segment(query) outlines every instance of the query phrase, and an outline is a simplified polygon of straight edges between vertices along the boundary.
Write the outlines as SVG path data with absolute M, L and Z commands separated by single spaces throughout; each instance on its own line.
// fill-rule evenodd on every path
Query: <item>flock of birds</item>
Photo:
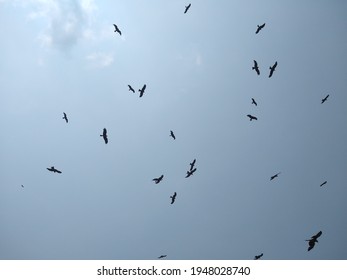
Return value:
M 319 231 L 317 234 L 313 235 L 310 239 L 306 240 L 309 246 L 307 250 L 309 251 L 313 249 L 316 243 L 318 243 L 318 238 L 322 235 L 322 231 Z M 195 167 L 196 159 L 195 159 L 189 164 L 190 166 L 186 173 L 185 179 L 191 176 L 196 172 L 197 168 Z M 107 129 L 103 128 L 102 134 L 99 136 L 103 138 L 105 144 L 109 143 L 108 142 Z M 268 77 L 271 78 L 278 64 L 277 60 L 273 65 L 269 67 L 270 72 Z M 255 59 L 254 61 L 254 65 L 251 69 L 256 71 L 257 75 L 260 75 L 260 71 L 258 63 Z M 163 180 L 164 176 L 163 174 L 158 177 L 151 179 L 155 184 L 159 184 Z M 51 172 L 60 174 L 63 172 L 52 166 L 46 169 Z M 144 95 L 146 87 L 145 83 L 142 88 L 138 89 L 140 99 Z M 170 196 L 171 204 L 175 204 L 174 203 L 178 194 L 175 191 L 174 194 Z M 113 31 L 122 36 L 122 32 L 116 24 L 113 24 L 115 30 Z M 265 27 L 265 23 L 261 25 L 257 25 L 257 28 L 255 34 L 257 34 Z M 278 177 L 281 172 L 278 172 L 270 177 L 270 181 L 271 181 Z M 254 120 L 258 120 L 258 118 L 248 113 L 247 117 L 249 117 L 250 121 Z M 64 111 L 63 114 L 63 118 L 67 124 L 69 121 L 67 115 Z M 186 6 L 185 5 L 184 14 L 186 14 L 192 5 L 190 4 Z M 263 257 L 263 253 L 255 256 L 253 260 L 257 260 Z M 329 96 L 329 94 L 321 100 L 321 104 L 325 103 Z M 175 141 L 176 137 L 172 130 L 170 130 L 170 135 Z M 134 89 L 130 84 L 128 87 L 129 91 L 135 93 Z M 252 98 L 252 104 L 258 107 L 258 105 L 254 98 Z M 158 259 L 166 258 L 168 255 L 159 255 Z M 321 187 L 328 183 L 325 181 L 319 186 Z M 24 189 L 24 184 L 20 186 Z

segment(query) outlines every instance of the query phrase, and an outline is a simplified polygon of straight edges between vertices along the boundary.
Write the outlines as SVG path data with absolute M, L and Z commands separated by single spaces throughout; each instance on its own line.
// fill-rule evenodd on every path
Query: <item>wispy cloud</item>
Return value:
M 114 55 L 112 53 L 94 52 L 96 53 L 89 54 L 86 58 L 91 64 L 92 66 L 97 67 L 101 67 L 101 68 L 109 66 L 113 63 L 114 59 Z

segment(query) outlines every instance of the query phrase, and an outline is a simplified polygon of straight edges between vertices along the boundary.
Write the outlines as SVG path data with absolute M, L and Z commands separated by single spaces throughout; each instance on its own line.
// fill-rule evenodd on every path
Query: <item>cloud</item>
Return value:
M 87 60 L 91 62 L 91 64 L 95 67 L 105 67 L 109 66 L 113 63 L 114 59 L 114 55 L 112 53 L 108 53 L 97 52 L 90 54 L 86 57 Z
M 34 9 L 29 15 L 29 19 L 36 20 L 34 19 L 43 18 L 47 23 L 45 28 L 38 37 L 43 46 L 48 47 L 54 47 L 66 51 L 70 49 L 82 38 L 88 33 L 88 29 L 93 19 L 95 11 L 98 10 L 93 0 L 32 0 L 23 2 L 23 5 L 29 5 L 34 7 Z

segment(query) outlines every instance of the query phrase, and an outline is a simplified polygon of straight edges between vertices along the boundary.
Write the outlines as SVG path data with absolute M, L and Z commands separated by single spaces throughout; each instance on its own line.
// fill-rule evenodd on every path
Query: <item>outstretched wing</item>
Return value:
M 311 237 L 312 239 L 316 239 L 320 237 L 322 235 L 322 231 L 319 231 L 317 234 Z

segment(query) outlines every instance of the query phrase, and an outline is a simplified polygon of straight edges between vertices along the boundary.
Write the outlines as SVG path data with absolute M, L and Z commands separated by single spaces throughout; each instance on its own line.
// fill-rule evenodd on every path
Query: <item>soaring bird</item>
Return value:
M 278 173 L 270 177 L 270 181 L 276 178 L 277 176 L 278 178 L 278 176 L 281 172 Z
M 176 138 L 172 130 L 170 130 L 170 135 L 175 141 Z
M 175 201 L 177 194 L 175 191 L 173 195 L 174 196 L 170 196 L 171 200 L 171 203 L 172 205 Z
M 194 169 L 187 171 L 187 176 L 186 174 L 185 178 L 191 177 L 189 176 L 193 175 L 193 173 L 197 170 L 195 167 Z
M 196 159 L 194 159 L 193 162 L 190 163 L 190 171 L 192 171 L 196 162 Z
M 135 90 L 130 86 L 132 85 L 128 85 L 129 89 L 129 91 L 133 91 L 131 92 L 135 93 Z
M 260 259 L 263 255 L 263 253 L 259 254 L 261 255 L 256 255 L 254 258 L 254 260 L 256 260 Z
M 22 188 L 24 188 L 24 185 L 21 185 Z
M 250 121 L 255 120 L 257 120 L 257 117 L 253 116 L 249 114 L 247 115 L 250 119 Z
M 321 100 L 321 104 L 322 104 L 328 99 L 329 95 L 329 93 L 326 97 Z
M 166 255 L 162 255 L 157 258 L 159 259 L 166 258 L 168 256 Z
M 58 174 L 62 173 L 62 172 L 58 170 L 53 166 L 51 168 L 47 168 L 47 170 L 48 170 L 55 173 L 60 173 Z
M 103 137 L 103 138 L 105 142 L 106 145 L 108 142 L 107 131 L 105 127 L 103 130 L 103 134 L 99 136 Z
M 156 184 L 160 183 L 162 180 L 164 176 L 165 175 L 161 175 L 160 177 L 152 179 L 152 181 L 156 182 L 154 183 Z
M 255 98 L 252 98 L 252 105 L 253 103 L 256 107 L 257 106 L 257 102 L 253 99 Z
M 143 88 L 138 90 L 140 93 L 139 97 L 142 97 L 146 88 L 146 84 L 143 85 L 145 86 L 141 87 Z
M 324 181 L 321 185 L 320 183 L 320 187 L 325 186 L 323 185 L 327 184 L 327 181 Z
M 261 25 L 257 25 L 257 29 L 255 33 L 256 34 L 258 34 L 260 30 L 264 28 L 265 27 L 265 23 Z
M 272 66 L 269 67 L 270 71 L 269 78 L 272 77 L 273 73 L 274 72 L 276 67 L 277 67 L 277 60 L 274 65 L 271 67 Z
M 260 73 L 257 61 L 254 60 L 254 67 L 253 65 L 252 70 L 255 70 L 258 75 L 260 75 Z
M 309 244 L 308 251 L 309 251 L 314 248 L 316 241 L 318 244 L 318 240 L 317 239 L 322 235 L 322 231 L 319 231 L 316 235 L 312 236 L 309 240 L 305 240 L 309 242 Z
M 121 32 L 116 24 L 113 24 L 115 28 L 114 32 L 118 32 L 121 36 Z
M 66 114 L 67 113 L 63 112 L 63 116 L 62 120 L 63 118 L 66 122 L 67 123 L 68 123 L 68 119 Z
M 188 6 L 185 6 L 185 9 L 184 14 L 187 13 L 187 12 L 191 6 L 191 2 Z

